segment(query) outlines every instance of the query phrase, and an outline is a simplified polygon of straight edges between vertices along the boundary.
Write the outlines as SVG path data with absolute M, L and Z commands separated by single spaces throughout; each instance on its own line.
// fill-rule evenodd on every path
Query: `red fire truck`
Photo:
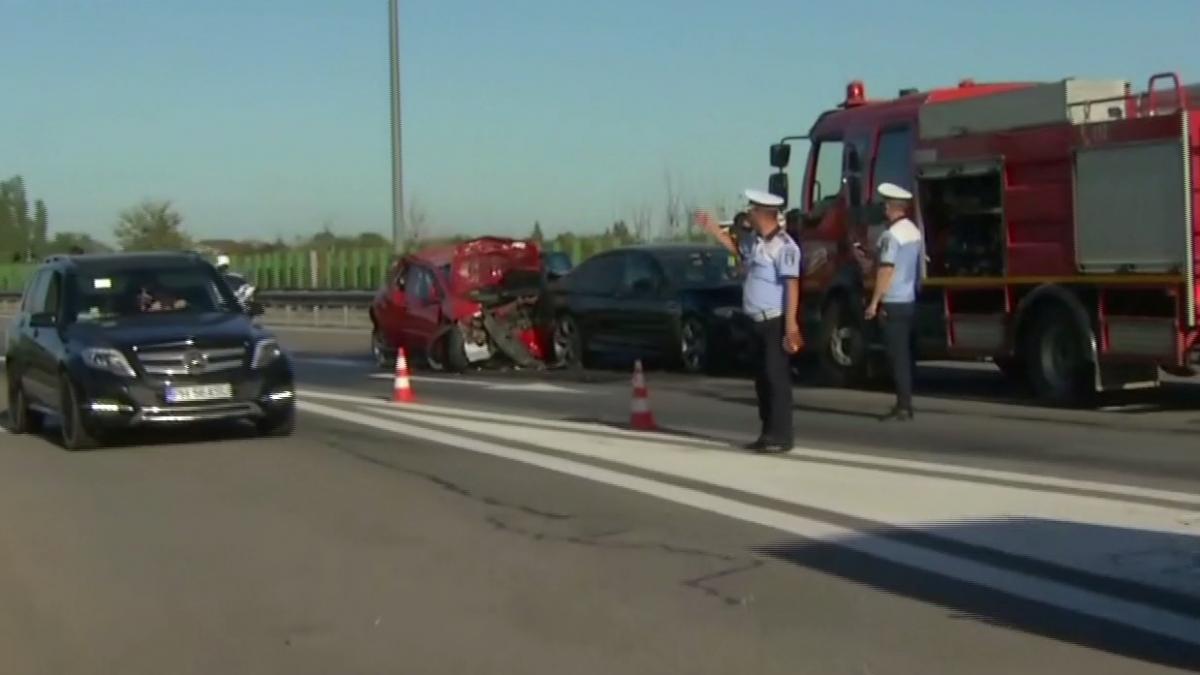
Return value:
M 876 187 L 885 181 L 901 185 L 916 194 L 916 219 L 926 239 L 925 274 L 919 299 L 917 348 L 921 359 L 991 359 L 1006 373 L 1028 383 L 1041 400 L 1077 404 L 1099 391 L 1157 385 L 1161 372 L 1194 375 L 1200 363 L 1197 269 L 1200 259 L 1199 194 L 1192 180 L 1200 168 L 1200 85 L 1183 86 L 1176 74 L 1153 75 L 1145 92 L 1134 93 L 1128 82 L 1072 79 L 1049 83 L 960 84 L 930 91 L 902 90 L 894 100 L 869 100 L 860 80 L 848 85 L 844 102 L 819 117 L 807 135 L 787 137 L 771 147 L 771 190 L 787 199 L 791 143 L 806 140 L 810 146 L 797 208 L 787 212 L 788 229 L 802 242 L 805 254 L 805 327 L 825 373 L 833 382 L 849 386 L 872 376 L 880 351 L 875 328 L 863 320 L 863 308 L 874 274 L 870 260 L 884 223 Z

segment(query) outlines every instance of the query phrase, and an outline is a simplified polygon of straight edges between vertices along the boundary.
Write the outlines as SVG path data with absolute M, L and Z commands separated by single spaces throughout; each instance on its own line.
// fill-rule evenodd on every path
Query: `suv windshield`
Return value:
M 724 250 L 690 250 L 688 251 L 671 251 L 660 254 L 659 258 L 664 267 L 667 277 L 676 285 L 683 288 L 703 288 L 727 285 L 738 282 L 738 269 L 732 256 Z
M 85 270 L 78 271 L 68 290 L 67 311 L 78 321 L 113 319 L 155 313 L 205 313 L 234 311 L 235 307 L 232 301 L 223 294 L 215 276 L 202 267 L 180 267 L 165 268 L 140 268 L 124 270 L 107 270 L 95 273 Z

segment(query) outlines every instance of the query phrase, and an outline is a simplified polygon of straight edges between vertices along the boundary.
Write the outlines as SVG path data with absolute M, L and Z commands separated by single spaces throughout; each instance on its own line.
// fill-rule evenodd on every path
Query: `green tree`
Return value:
M 34 209 L 33 228 L 32 235 L 33 241 L 32 246 L 34 250 L 40 252 L 46 247 L 49 229 L 47 208 L 43 200 L 36 199 Z
M 169 201 L 147 201 L 121 212 L 115 231 L 116 238 L 121 248 L 126 251 L 183 250 L 191 248 L 192 244 L 183 227 L 183 218 L 172 206 Z
M 32 217 L 30 213 L 30 205 L 23 177 L 18 175 L 0 182 L 0 252 L 5 260 L 12 258 L 19 259 L 26 259 L 39 253 L 45 241 L 45 233 L 47 217 L 45 204 L 40 200 L 36 200 Z
M 542 229 L 540 225 L 540 221 L 535 221 L 531 234 L 529 238 L 540 245 L 540 244 L 544 243 L 545 239 Z
M 48 255 L 53 254 L 66 254 L 75 251 L 81 251 L 85 253 L 96 253 L 109 252 L 113 249 L 107 245 L 86 234 L 67 232 L 58 232 L 50 241 L 45 244 L 44 253 Z

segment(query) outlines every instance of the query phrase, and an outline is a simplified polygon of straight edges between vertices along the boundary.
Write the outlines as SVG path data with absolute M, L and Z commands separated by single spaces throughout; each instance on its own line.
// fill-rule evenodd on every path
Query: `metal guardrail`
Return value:
M 285 327 L 350 328 L 370 329 L 371 323 L 367 310 L 375 294 L 368 291 L 269 291 L 257 293 L 257 298 L 265 307 L 264 324 Z M 19 305 L 21 294 L 16 292 L 0 291 L 0 317 L 15 314 Z

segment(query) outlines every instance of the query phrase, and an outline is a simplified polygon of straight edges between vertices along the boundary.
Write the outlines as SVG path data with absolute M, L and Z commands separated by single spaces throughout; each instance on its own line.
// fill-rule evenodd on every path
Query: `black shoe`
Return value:
M 767 439 L 761 437 L 756 440 L 743 446 L 744 449 L 758 452 L 761 451 L 767 447 L 768 443 Z
M 899 408 L 895 408 L 882 418 L 881 418 L 880 422 L 905 422 L 914 420 L 914 415 L 912 411 Z
M 789 452 L 794 448 L 793 443 L 782 443 L 768 440 L 763 443 L 761 447 L 755 450 L 760 454 L 783 454 Z

